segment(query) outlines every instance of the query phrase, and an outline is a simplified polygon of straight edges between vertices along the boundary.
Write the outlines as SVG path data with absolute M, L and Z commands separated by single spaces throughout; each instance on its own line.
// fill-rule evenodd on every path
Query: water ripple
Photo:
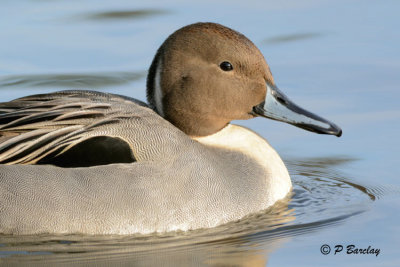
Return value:
M 68 74 L 41 74 L 19 75 L 0 76 L 0 91 L 2 88 L 19 87 L 23 87 L 27 88 L 32 87 L 48 87 L 85 88 L 97 88 L 106 86 L 126 84 L 140 79 L 145 76 L 145 72 L 106 72 L 102 73 L 90 73 Z
M 278 44 L 282 43 L 293 42 L 303 40 L 320 37 L 323 34 L 319 33 L 298 33 L 296 34 L 281 35 L 277 36 L 268 38 L 263 41 L 264 44 Z
M 151 16 L 162 15 L 169 13 L 167 10 L 161 9 L 139 9 L 135 10 L 119 10 L 111 11 L 99 12 L 85 15 L 84 17 L 91 20 L 118 20 L 133 19 L 137 19 L 146 18 Z

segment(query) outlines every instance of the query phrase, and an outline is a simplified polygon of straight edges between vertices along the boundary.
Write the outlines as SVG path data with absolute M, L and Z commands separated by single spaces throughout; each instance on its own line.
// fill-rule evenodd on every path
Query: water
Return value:
M 400 231 L 398 224 L 400 209 L 399 155 L 400 109 L 398 104 L 400 77 L 400 39 L 398 15 L 400 4 L 396 1 L 279 1 L 218 1 L 185 2 L 177 0 L 166 4 L 161 1 L 148 1 L 141 3 L 126 0 L 108 1 L 26 1 L 3 1 L 0 11 L 0 101 L 6 101 L 29 94 L 41 93 L 64 89 L 91 89 L 122 94 L 145 100 L 145 75 L 156 49 L 169 34 L 183 25 L 199 21 L 214 21 L 233 28 L 245 34 L 260 48 L 269 63 L 277 84 L 289 97 L 302 106 L 333 121 L 342 127 L 344 133 L 341 138 L 317 135 L 280 123 L 259 118 L 249 121 L 237 122 L 254 130 L 269 140 L 287 164 L 294 186 L 292 195 L 272 208 L 239 221 L 211 229 L 145 236 L 114 236 L 46 235 L 17 237 L 0 235 L 0 264 L 29 265 L 55 264 L 60 265 L 92 265 L 179 266 L 339 266 L 400 266 Z M 379 255 L 346 254 L 346 248 L 334 256 L 335 245 L 380 249 Z M 332 248 L 330 255 L 323 255 L 320 249 L 325 243 Z

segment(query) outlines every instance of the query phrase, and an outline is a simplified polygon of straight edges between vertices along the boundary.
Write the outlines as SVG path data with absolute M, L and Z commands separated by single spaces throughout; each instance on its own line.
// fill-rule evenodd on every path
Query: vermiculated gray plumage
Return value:
M 0 232 L 13 234 L 56 233 L 120 234 L 192 229 L 213 226 L 239 218 L 249 213 L 248 206 L 254 212 L 265 207 L 267 195 L 262 193 L 266 187 L 263 181 L 254 182 L 248 174 L 263 173 L 262 169 L 239 153 L 206 147 L 192 139 L 140 102 L 116 95 L 83 91 L 66 91 L 52 94 L 27 97 L 0 105 L 2 112 L 0 134 L 10 139 L 0 144 L 0 162 L 8 165 L 0 165 Z M 53 151 L 64 153 L 85 140 L 101 136 L 105 136 L 126 142 L 135 160 L 131 163 L 106 165 L 81 168 L 63 168 L 47 165 L 15 165 L 20 164 L 31 164 L 50 155 L 54 157 Z M 223 152 L 230 153 L 241 163 L 236 168 L 221 162 L 219 157 Z

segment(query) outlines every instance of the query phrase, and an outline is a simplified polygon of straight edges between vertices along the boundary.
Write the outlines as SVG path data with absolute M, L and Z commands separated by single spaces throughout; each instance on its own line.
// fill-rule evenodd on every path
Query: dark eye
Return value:
M 226 61 L 225 61 L 220 64 L 220 68 L 224 71 L 229 71 L 233 70 L 233 67 L 231 63 Z

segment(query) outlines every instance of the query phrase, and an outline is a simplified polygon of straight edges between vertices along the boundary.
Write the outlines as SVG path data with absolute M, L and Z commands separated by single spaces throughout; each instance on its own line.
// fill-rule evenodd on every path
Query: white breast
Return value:
M 265 177 L 270 201 L 274 202 L 285 197 L 291 189 L 291 181 L 286 167 L 278 154 L 269 144 L 266 140 L 254 132 L 241 126 L 229 124 L 222 130 L 212 135 L 204 137 L 197 137 L 193 138 L 204 145 L 238 151 L 255 161 L 265 170 Z M 220 159 L 224 161 L 232 161 L 231 164 L 237 164 L 236 159 L 230 159 L 228 154 L 226 154 L 226 158 Z

